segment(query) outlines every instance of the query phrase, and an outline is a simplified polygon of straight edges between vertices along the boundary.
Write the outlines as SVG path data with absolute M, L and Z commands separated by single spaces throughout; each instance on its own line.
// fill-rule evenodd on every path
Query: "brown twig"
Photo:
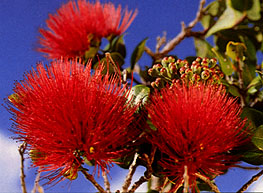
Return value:
M 206 1 L 205 0 L 201 0 L 199 4 L 199 8 L 196 15 L 195 19 L 191 22 L 190 21 L 189 25 L 186 27 L 183 21 L 181 24 L 181 32 L 164 46 L 164 48 L 159 52 L 154 53 L 147 47 L 145 47 L 145 52 L 149 55 L 155 60 L 159 59 L 165 56 L 166 55 L 178 45 L 181 41 L 187 37 L 198 35 L 196 36 L 200 37 L 200 35 L 205 35 L 208 30 L 209 29 L 207 29 L 202 32 L 192 32 L 192 28 L 201 20 L 203 13 L 203 9 Z
M 39 169 L 35 179 L 33 190 L 32 189 L 31 193 L 36 193 L 37 189 L 39 189 L 39 183 L 41 172 L 40 171 L 40 167 Z
M 166 35 L 167 35 L 165 31 L 164 30 L 163 35 L 162 37 L 158 36 L 157 39 L 156 49 L 155 52 L 158 53 L 159 53 L 161 46 L 163 46 L 166 42 Z
M 139 180 L 135 182 L 131 188 L 128 192 L 131 193 L 135 192 L 136 189 L 142 184 L 150 179 L 153 171 L 151 166 L 154 160 L 154 156 L 156 151 L 156 147 L 155 149 L 154 147 L 150 155 L 150 159 L 149 156 L 147 154 L 143 154 L 144 159 L 146 162 L 146 170 L 143 177 L 142 175 Z
M 18 152 L 19 150 L 20 158 L 20 162 L 21 166 L 20 168 L 21 176 L 20 176 L 22 191 L 23 193 L 27 193 L 26 187 L 25 178 L 26 177 L 24 171 L 24 154 L 27 147 L 27 143 L 25 142 L 23 142 L 19 147 Z
M 102 174 L 104 181 L 104 187 L 106 188 L 106 192 L 109 193 L 110 193 L 110 185 L 106 172 L 104 172 L 106 171 L 102 172 Z
M 129 172 L 127 176 L 126 177 L 126 178 L 122 187 L 122 191 L 120 192 L 128 192 L 128 189 L 131 183 L 132 179 L 133 176 L 135 172 L 138 165 L 137 164 L 137 160 L 139 156 L 139 154 L 137 153 L 135 153 L 133 161 L 129 168 Z
M 188 170 L 187 166 L 184 166 L 184 175 L 183 176 L 184 180 L 184 184 L 183 193 L 188 193 L 189 189 L 189 181 Z
M 246 190 L 247 190 L 250 185 L 254 182 L 258 180 L 259 177 L 263 175 L 263 170 L 261 171 L 257 174 L 255 175 L 245 184 L 236 192 L 238 193 L 242 193 Z
M 210 186 L 211 190 L 216 193 L 220 193 L 220 192 L 217 186 L 213 183 L 206 177 L 202 175 L 199 173 L 195 173 L 195 174 L 199 179 L 203 180 L 206 184 Z
M 91 175 L 86 171 L 82 169 L 83 170 L 79 170 L 82 172 L 86 178 L 87 179 L 96 187 L 99 192 L 103 193 L 107 193 L 96 181 L 92 175 Z

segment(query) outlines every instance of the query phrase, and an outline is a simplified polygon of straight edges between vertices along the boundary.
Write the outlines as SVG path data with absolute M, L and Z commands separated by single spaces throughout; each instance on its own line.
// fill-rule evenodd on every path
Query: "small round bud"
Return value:
M 161 63 L 165 68 L 169 62 L 169 61 L 168 57 L 164 57 L 161 62 Z
M 171 56 L 168 57 L 168 62 L 171 63 L 175 62 L 175 58 Z
M 203 66 L 209 67 L 207 66 L 209 65 L 208 61 L 204 60 L 201 62 L 202 67 Z
M 162 66 L 162 65 L 158 63 L 158 64 L 153 65 L 153 69 L 157 69 L 157 70 L 163 67 Z
M 176 64 L 180 64 L 182 60 L 181 59 L 177 59 Z
M 201 57 L 197 57 L 195 61 L 200 62 L 202 61 L 202 58 Z
M 187 77 L 187 75 L 185 73 L 181 75 L 181 79 L 186 79 Z
M 200 75 L 196 74 L 195 73 L 192 77 L 192 81 L 196 81 L 197 82 L 201 79 Z
M 206 70 L 201 73 L 201 77 L 203 80 L 207 80 L 210 76 L 210 75 L 209 71 Z
M 153 70 L 151 67 L 149 70 L 148 68 L 148 73 L 151 77 L 152 76 Z
M 181 73 L 179 74 L 184 74 L 186 69 L 185 67 L 181 67 L 179 71 Z
M 167 72 L 166 68 L 163 67 L 160 71 L 160 74 L 164 76 L 168 75 L 167 74 Z

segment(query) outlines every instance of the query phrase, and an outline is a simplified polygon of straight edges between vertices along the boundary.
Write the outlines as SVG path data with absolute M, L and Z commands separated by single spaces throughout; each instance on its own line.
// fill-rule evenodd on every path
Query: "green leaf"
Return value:
M 255 132 L 253 136 L 252 141 L 257 148 L 261 150 L 263 150 L 263 125 L 262 125 L 258 127 Z
M 255 21 L 260 19 L 261 18 L 261 14 L 260 13 L 261 9 L 260 0 L 249 0 L 253 2 L 251 9 L 250 8 L 247 12 L 247 17 L 251 20 Z
M 252 123 L 254 128 L 256 128 L 260 126 L 261 125 L 263 125 L 263 114 L 262 112 L 252 108 L 246 107 L 243 109 L 242 116 L 243 118 L 247 117 Z
M 239 97 L 240 95 L 238 88 L 235 86 L 231 85 L 228 87 L 228 91 L 234 96 Z
M 194 38 L 194 42 L 196 50 L 196 55 L 203 58 L 205 57 L 212 58 L 214 57 L 214 55 L 211 49 L 212 49 L 212 46 L 206 41 L 202 39 L 198 38 Z
M 260 76 L 255 77 L 253 80 L 252 80 L 248 86 L 249 87 L 254 87 L 262 85 L 262 81 Z
M 140 104 L 144 105 L 148 101 L 150 93 L 150 88 L 144 85 L 137 85 L 133 87 L 132 87 L 131 91 L 130 91 L 128 99 L 130 100 L 132 96 L 133 103 L 136 104 L 134 105 Z
M 142 56 L 142 55 L 144 51 L 145 44 L 148 38 L 146 38 L 140 42 L 136 47 L 133 52 L 131 58 L 131 69 L 133 70 L 135 65 Z
M 225 29 L 229 29 L 233 27 L 244 15 L 243 13 L 232 8 L 231 1 L 232 0 L 227 0 L 227 7 L 225 11 L 223 13 L 218 19 L 214 26 L 207 32 L 206 37 L 207 37 L 217 32 Z
M 252 8 L 253 2 L 255 0 L 231 0 L 231 7 L 234 8 L 234 9 L 242 12 L 246 10 L 250 10 Z
M 247 49 L 246 50 L 247 55 L 250 60 L 252 60 L 256 61 L 257 60 L 256 55 L 256 51 L 257 53 L 255 46 L 251 40 L 246 36 L 239 36 L 240 40 L 243 42 Z
M 112 48 L 112 52 L 117 52 L 121 54 L 124 59 L 126 56 L 126 48 L 124 42 L 124 38 L 123 40 L 124 35 L 122 35 L 113 40 L 112 45 L 113 45 Z
M 263 151 L 258 150 L 254 149 L 256 150 L 245 152 L 247 153 L 244 153 L 242 160 L 244 160 L 246 162 L 250 164 L 257 165 L 262 165 L 263 163 Z
M 216 17 L 217 16 L 219 12 L 220 4 L 218 1 L 215 1 L 211 3 L 204 9 L 205 14 L 206 13 L 208 14 L 203 15 L 201 19 L 201 22 L 204 28 L 205 29 L 209 28 L 215 21 L 214 21 L 213 17 Z
M 233 67 L 232 67 L 233 65 L 229 58 L 225 56 L 223 56 L 220 52 L 216 51 L 213 47 L 212 50 L 216 56 L 219 61 L 220 65 L 222 70 L 225 75 L 231 75 L 234 71 Z

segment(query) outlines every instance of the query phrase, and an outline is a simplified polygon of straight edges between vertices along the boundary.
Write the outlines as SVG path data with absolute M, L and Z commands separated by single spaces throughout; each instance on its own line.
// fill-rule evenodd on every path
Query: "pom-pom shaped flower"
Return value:
M 123 11 L 120 5 L 116 8 L 112 3 L 101 4 L 98 0 L 94 3 L 88 2 L 85 0 L 78 0 L 77 3 L 74 1 L 70 1 L 57 10 L 57 14 L 49 15 L 49 18 L 46 22 L 48 29 L 40 29 L 41 36 L 40 43 L 43 47 L 38 49 L 39 51 L 47 54 L 49 58 L 60 58 L 61 56 L 70 58 L 84 55 L 85 51 L 89 50 L 91 44 L 100 45 L 101 38 L 111 36 L 111 35 L 116 36 L 124 32 L 129 26 L 137 14 L 137 10 L 133 13 L 126 9 Z
M 78 170 L 84 161 L 89 161 L 95 164 L 95 167 L 103 171 L 107 171 L 112 159 L 117 159 L 126 151 L 125 147 L 133 135 L 135 131 L 128 131 L 127 127 L 132 121 L 136 106 L 130 104 L 126 98 L 128 90 L 121 86 L 121 80 L 118 75 L 103 75 L 103 65 L 101 65 L 91 74 L 91 62 L 86 67 L 76 62 L 66 62 L 61 60 L 54 62 L 49 66 L 45 68 L 42 64 L 38 65 L 37 69 L 25 75 L 25 79 L 20 83 L 16 83 L 15 92 L 9 99 L 11 104 L 9 104 L 10 110 L 14 115 L 14 132 L 19 135 L 18 139 L 25 142 L 29 145 L 29 153 L 34 165 L 40 167 L 42 171 L 48 171 L 47 176 L 50 180 L 48 183 L 58 180 L 62 180 L 65 176 L 71 179 L 75 179 L 77 175 Z
M 227 95 L 222 87 L 201 84 L 199 85 L 193 85 L 178 85 L 170 89 L 162 89 L 160 93 L 156 92 L 151 99 L 152 103 L 147 107 L 150 119 L 157 130 L 151 136 L 152 143 L 158 147 L 163 154 L 160 164 L 164 169 L 164 173 L 176 184 L 174 188 L 178 188 L 183 182 L 184 178 L 185 168 L 187 168 L 190 188 L 194 191 L 196 184 L 197 175 L 200 174 L 210 179 L 221 173 L 225 170 L 232 166 L 237 162 L 238 156 L 231 155 L 230 152 L 246 142 L 249 139 L 247 127 L 244 127 L 245 121 L 240 118 L 240 114 L 241 110 L 235 99 L 231 98 Z

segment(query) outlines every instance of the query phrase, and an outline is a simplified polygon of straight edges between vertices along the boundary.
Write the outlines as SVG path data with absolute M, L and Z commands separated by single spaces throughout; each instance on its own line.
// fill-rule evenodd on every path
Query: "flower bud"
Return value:
M 200 62 L 202 61 L 202 58 L 201 57 L 197 57 L 195 61 Z
M 171 56 L 168 57 L 168 62 L 171 63 L 175 62 L 175 58 Z
M 169 61 L 168 57 L 164 57 L 161 62 L 161 63 L 163 67 L 167 67 L 167 65 L 169 62 Z
M 210 76 L 210 75 L 209 71 L 206 70 L 201 73 L 201 77 L 203 80 L 207 80 Z
M 148 69 L 148 73 L 151 77 L 153 73 L 153 69 L 151 68 Z
M 164 76 L 167 76 L 167 72 L 166 68 L 163 67 L 160 71 L 160 74 Z
M 184 74 L 186 69 L 185 67 L 181 67 L 179 71 L 181 73 L 179 74 Z
M 200 75 L 196 74 L 195 73 L 192 77 L 192 81 L 196 81 L 197 82 L 201 79 Z

